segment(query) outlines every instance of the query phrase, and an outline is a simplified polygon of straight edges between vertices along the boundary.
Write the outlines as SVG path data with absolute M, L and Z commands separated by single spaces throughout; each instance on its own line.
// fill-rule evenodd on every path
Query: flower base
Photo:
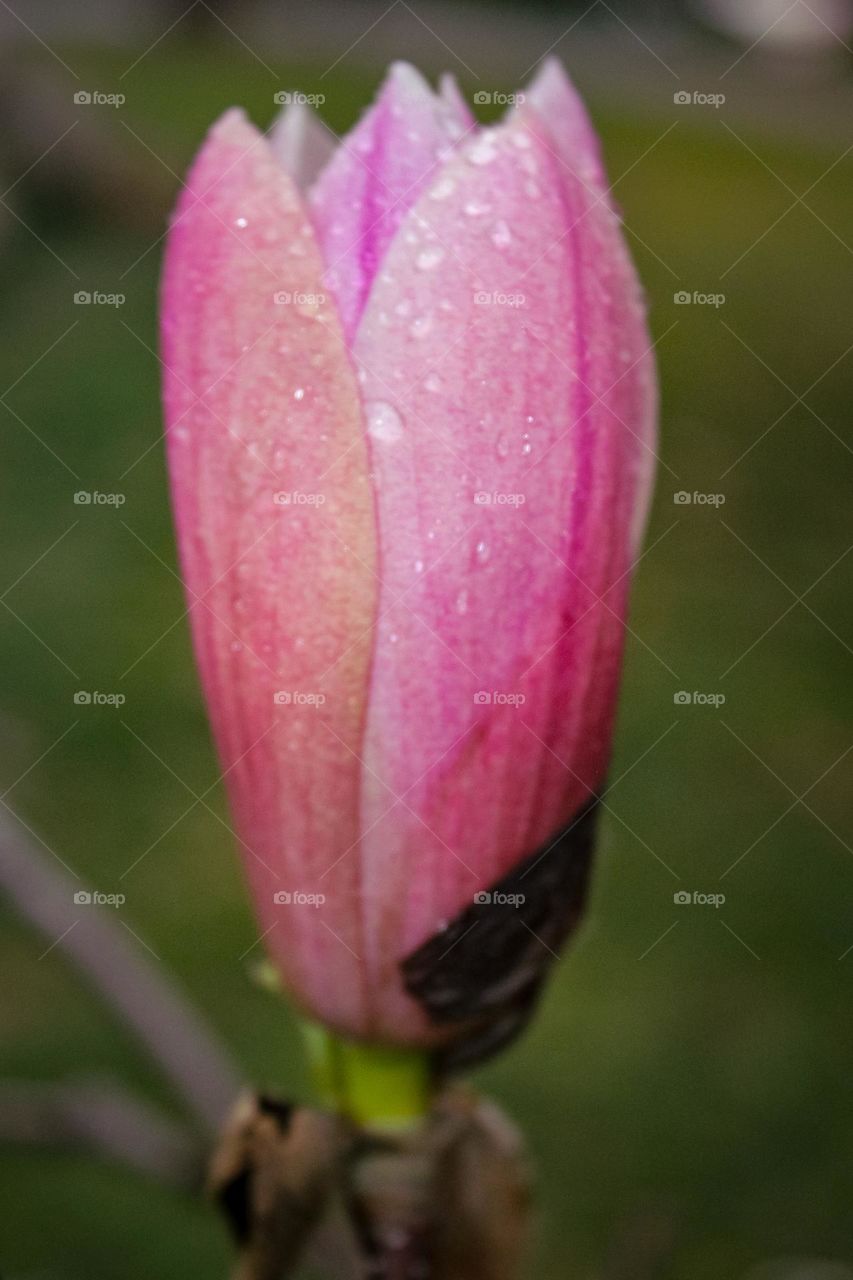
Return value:
M 437 1093 L 420 1119 L 389 1125 L 362 1124 L 335 1112 L 291 1106 L 265 1095 L 241 1098 L 211 1163 L 210 1187 L 226 1214 L 239 1248 L 234 1280 L 275 1280 L 294 1275 L 303 1260 L 331 1280 L 517 1280 L 526 1234 L 529 1199 L 528 1168 L 518 1131 L 494 1105 L 461 1088 L 452 1086 Z

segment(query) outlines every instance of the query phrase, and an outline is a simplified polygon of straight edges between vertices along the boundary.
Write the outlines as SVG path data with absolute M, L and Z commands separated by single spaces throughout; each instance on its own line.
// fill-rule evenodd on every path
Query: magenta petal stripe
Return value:
M 310 204 L 327 265 L 326 281 L 336 293 L 347 337 L 351 342 L 377 269 L 406 214 L 426 186 L 433 181 L 444 159 L 473 122 L 452 82 L 448 81 L 444 99 L 437 98 L 417 71 L 406 63 L 393 64 L 374 104 L 341 144 L 310 192 Z

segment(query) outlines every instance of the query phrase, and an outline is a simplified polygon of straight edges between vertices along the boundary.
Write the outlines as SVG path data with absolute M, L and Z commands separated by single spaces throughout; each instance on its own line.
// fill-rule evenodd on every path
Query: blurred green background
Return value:
M 646 556 L 637 579 L 618 737 L 589 920 L 525 1038 L 479 1074 L 479 1081 L 525 1128 L 539 1174 L 537 1243 L 529 1274 L 541 1280 L 704 1280 L 848 1276 L 853 1257 L 850 993 L 853 958 L 851 823 L 851 451 L 852 353 L 851 157 L 838 122 L 816 119 L 811 133 L 781 128 L 769 101 L 747 124 L 727 109 L 672 109 L 672 87 L 635 107 L 587 84 L 568 43 L 557 50 L 585 84 L 649 299 L 662 379 L 662 461 Z M 0 620 L 3 800 L 92 887 L 128 895 L 121 915 L 204 1013 L 252 1081 L 299 1095 L 307 1084 L 290 1013 L 249 979 L 257 935 L 229 834 L 169 770 L 201 794 L 218 773 L 191 658 L 167 499 L 155 355 L 159 238 L 184 170 L 211 120 L 235 101 L 266 126 L 275 88 L 319 89 L 323 67 L 264 47 L 274 78 L 226 31 L 174 31 L 122 76 L 143 48 L 51 42 L 79 83 L 33 38 L 4 51 L 29 123 L 46 113 L 44 144 L 27 154 L 19 110 L 4 168 L 7 187 L 75 117 L 71 91 L 83 85 L 128 95 L 124 107 L 86 115 L 75 133 L 7 194 L 0 283 L 3 445 L 0 492 L 5 614 Z M 9 1146 L 0 1151 L 0 1274 L 22 1278 L 161 1280 L 225 1274 L 231 1247 L 212 1207 L 89 1156 Z M 127 1033 L 54 948 L 8 909 L 0 954 L 1 1076 L 52 1081 L 91 1073 L 117 1078 L 173 1111 L 177 1104 Z M 375 91 L 377 73 L 346 57 L 322 79 L 325 118 L 336 131 L 348 127 Z M 74 706 L 77 688 L 124 692 L 124 708 Z M 123 508 L 74 506 L 76 489 L 125 493 Z M 76 289 L 124 293 L 121 308 L 74 306 Z M 680 891 L 726 894 L 723 907 L 675 904 Z M 676 291 L 725 294 L 722 306 L 674 303 Z M 675 702 L 678 690 L 726 695 L 722 706 Z M 674 502 L 680 491 L 723 494 L 723 505 Z M 219 785 L 206 800 L 227 821 Z M 122 869 L 153 845 L 119 886 Z M 170 766 L 146 751 L 123 720 Z

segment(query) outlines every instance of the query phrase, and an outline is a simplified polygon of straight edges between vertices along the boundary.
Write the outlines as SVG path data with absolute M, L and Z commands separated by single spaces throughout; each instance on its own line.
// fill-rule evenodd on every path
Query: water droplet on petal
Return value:
M 368 434 L 374 439 L 386 443 L 394 443 L 402 437 L 403 431 L 403 420 L 397 411 L 388 403 L 381 401 L 375 401 L 366 405 L 367 425 Z
M 234 225 L 242 230 L 248 226 L 248 220 L 242 216 L 235 219 Z
M 502 249 L 507 247 L 512 242 L 512 235 L 510 229 L 505 221 L 499 220 L 495 225 L 491 238 L 494 245 L 498 248 Z
M 430 373 L 424 381 L 424 387 L 429 391 L 434 393 L 440 391 L 442 387 L 442 382 L 440 376 L 435 373 Z
M 452 194 L 455 189 L 455 181 L 448 176 L 444 176 L 435 184 L 430 192 L 430 197 L 434 200 L 440 201 L 445 199 Z
M 294 390 L 293 394 L 293 398 L 298 402 L 303 400 L 305 395 L 305 388 L 299 387 Z
M 463 615 L 467 612 L 469 595 L 468 590 L 464 588 L 458 593 L 455 605 L 457 613 Z
M 422 250 L 417 256 L 416 261 L 417 267 L 422 270 L 428 270 L 433 268 L 439 264 L 443 259 L 445 255 L 444 250 L 436 245 Z
M 471 217 L 478 217 L 483 216 L 490 211 L 491 207 L 488 203 L 475 200 L 469 200 L 464 206 L 464 210 L 465 214 Z
M 431 330 L 433 325 L 432 318 L 428 315 L 424 315 L 416 318 L 410 325 L 410 331 L 413 336 L 419 338 L 428 334 Z
M 502 434 L 498 439 L 495 446 L 496 455 L 500 458 L 505 458 L 509 455 L 510 449 L 509 441 L 506 435 Z
M 414 567 L 415 573 L 419 574 L 423 572 L 424 566 L 424 562 L 421 558 L 414 561 Z
M 491 139 L 486 137 L 478 141 L 471 149 L 468 153 L 467 158 L 470 163 L 479 166 L 484 166 L 489 164 L 496 158 L 498 153 L 493 144 Z
M 489 559 L 490 553 L 490 548 L 484 539 L 477 542 L 475 549 L 475 554 L 477 559 L 480 563 L 484 563 Z

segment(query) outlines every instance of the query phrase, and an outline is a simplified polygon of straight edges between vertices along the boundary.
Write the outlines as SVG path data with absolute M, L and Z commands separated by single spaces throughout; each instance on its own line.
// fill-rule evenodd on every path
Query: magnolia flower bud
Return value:
M 289 108 L 270 140 L 232 110 L 214 127 L 191 171 L 169 233 L 163 290 L 163 347 L 169 469 L 196 653 L 243 857 L 266 945 L 298 1005 L 336 1032 L 399 1045 L 445 1048 L 449 1061 L 471 1058 L 505 1040 L 522 1021 L 551 958 L 581 912 L 592 843 L 593 810 L 609 756 L 629 582 L 649 495 L 654 443 L 655 381 L 641 296 L 607 192 L 597 141 L 582 106 L 557 63 L 550 61 L 500 125 L 479 129 L 450 81 L 435 95 L 411 67 L 394 66 L 373 108 L 336 148 L 304 105 Z

